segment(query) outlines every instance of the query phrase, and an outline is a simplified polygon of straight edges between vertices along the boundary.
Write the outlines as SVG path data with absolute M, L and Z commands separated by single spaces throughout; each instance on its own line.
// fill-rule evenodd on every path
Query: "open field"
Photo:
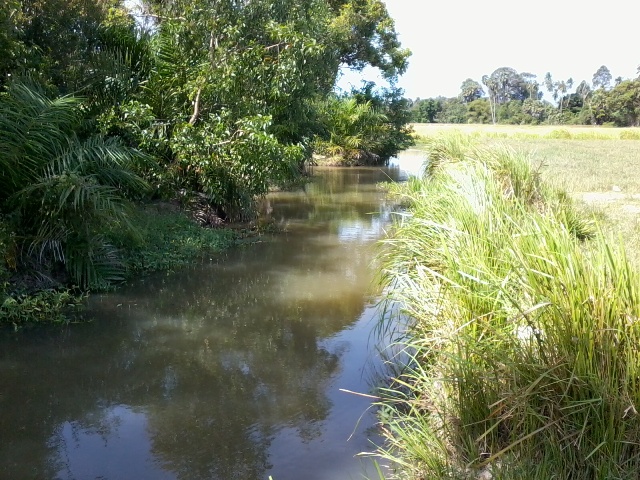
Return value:
M 446 131 L 458 131 L 471 134 L 489 145 L 504 144 L 516 150 L 530 152 L 534 164 L 539 164 L 545 180 L 561 187 L 594 211 L 603 229 L 621 236 L 627 246 L 631 258 L 640 266 L 640 140 L 621 140 L 625 136 L 640 135 L 640 129 L 617 128 L 538 126 L 470 125 L 413 124 L 417 134 L 424 137 L 430 137 Z M 550 138 L 550 133 L 561 130 L 568 132 L 570 139 Z
M 546 125 L 537 126 L 527 125 L 502 125 L 480 124 L 435 124 L 413 123 L 413 127 L 417 136 L 432 136 L 442 132 L 457 131 L 484 136 L 525 138 L 530 137 L 542 137 L 558 139 L 597 139 L 608 140 L 621 139 L 640 140 L 640 128 L 618 128 L 595 126 L 584 126 Z

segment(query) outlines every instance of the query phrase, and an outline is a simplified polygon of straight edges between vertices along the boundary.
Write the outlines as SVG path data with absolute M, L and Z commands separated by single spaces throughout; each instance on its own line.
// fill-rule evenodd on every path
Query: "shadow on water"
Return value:
M 154 275 L 135 281 L 112 294 L 91 296 L 86 315 L 93 321 L 61 328 L 46 327 L 16 332 L 0 332 L 0 478 L 32 479 L 265 479 L 272 474 L 276 480 L 361 478 L 364 466 L 353 455 L 370 448 L 370 439 L 375 437 L 373 413 L 365 413 L 371 400 L 341 392 L 341 388 L 363 392 L 369 391 L 368 379 L 379 361 L 370 343 L 370 333 L 376 320 L 375 293 L 371 288 L 373 245 L 382 234 L 391 210 L 376 187 L 377 182 L 401 180 L 400 167 L 381 169 L 318 169 L 316 179 L 302 191 L 277 193 L 269 198 L 272 219 L 285 227 L 285 233 L 264 237 L 260 243 L 234 250 L 217 259 L 175 273 Z

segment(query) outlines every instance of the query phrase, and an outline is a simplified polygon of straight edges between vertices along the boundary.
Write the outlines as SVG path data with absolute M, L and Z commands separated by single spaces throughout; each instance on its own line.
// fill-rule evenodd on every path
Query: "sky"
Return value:
M 603 1 L 573 0 L 536 0 L 532 2 L 512 0 L 384 0 L 403 45 L 412 51 L 409 67 L 398 83 L 408 98 L 450 97 L 457 96 L 463 81 L 469 77 L 480 82 L 483 75 L 492 73 L 498 67 L 511 67 L 520 72 L 534 73 L 540 83 L 550 71 L 554 80 L 573 78 L 575 87 L 583 80 L 592 81 L 593 75 L 601 65 L 606 65 L 614 78 L 635 78 L 640 61 L 640 3 L 636 0 L 609 0 Z M 339 84 L 342 88 L 360 84 L 360 76 L 346 72 Z M 365 78 L 381 83 L 373 70 L 364 74 Z

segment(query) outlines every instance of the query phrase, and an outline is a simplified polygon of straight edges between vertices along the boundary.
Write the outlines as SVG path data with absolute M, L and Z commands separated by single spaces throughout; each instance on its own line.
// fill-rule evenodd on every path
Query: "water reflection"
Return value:
M 286 227 L 286 232 L 184 271 L 144 278 L 112 294 L 92 297 L 86 314 L 94 321 L 65 328 L 41 328 L 14 333 L 0 332 L 0 478 L 113 479 L 259 479 L 272 474 L 279 480 L 299 478 L 322 479 L 357 477 L 363 468 L 352 455 L 369 447 L 365 430 L 375 422 L 371 415 L 357 425 L 358 419 L 368 406 L 368 400 L 339 392 L 340 387 L 362 392 L 368 390 L 366 366 L 376 364 L 368 345 L 369 333 L 376 314 L 371 305 L 376 293 L 370 290 L 372 242 L 379 237 L 391 213 L 376 186 L 377 182 L 400 179 L 400 168 L 385 169 L 319 169 L 316 180 L 300 192 L 281 193 L 270 198 L 272 219 Z M 351 442 L 346 441 L 355 428 L 357 433 Z

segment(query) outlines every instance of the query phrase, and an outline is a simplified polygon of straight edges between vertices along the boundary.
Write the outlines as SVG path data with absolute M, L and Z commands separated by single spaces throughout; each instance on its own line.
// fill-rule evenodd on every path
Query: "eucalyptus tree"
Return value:
M 610 86 L 613 77 L 608 68 L 602 64 L 594 74 L 592 80 L 593 85 L 594 89 L 602 89 L 607 90 Z
M 540 100 L 539 96 L 540 96 L 539 88 L 540 86 L 536 78 L 538 77 L 534 74 L 526 72 L 523 72 L 519 74 L 523 81 L 523 85 L 527 92 L 527 98 L 534 100 Z
M 502 67 L 495 70 L 489 77 L 495 91 L 495 96 L 497 104 L 503 104 L 511 100 L 523 100 L 528 97 L 528 91 L 526 83 L 521 75 L 515 69 L 508 67 Z
M 504 104 L 512 100 L 521 101 L 529 97 L 529 92 L 526 81 L 515 69 L 508 67 L 502 67 L 497 69 L 490 75 L 484 75 L 482 81 L 487 88 L 490 103 L 491 113 L 493 123 L 496 123 L 496 116 L 497 106 Z
M 496 124 L 496 112 L 498 100 L 498 93 L 499 85 L 497 81 L 493 77 L 488 75 L 483 75 L 482 80 L 483 84 L 487 87 L 488 98 L 489 102 L 491 119 L 493 124 Z
M 593 116 L 593 109 L 591 103 L 591 99 L 593 92 L 588 82 L 584 80 L 576 87 L 576 93 L 582 99 L 583 109 L 588 109 L 589 115 L 590 122 L 595 124 Z

